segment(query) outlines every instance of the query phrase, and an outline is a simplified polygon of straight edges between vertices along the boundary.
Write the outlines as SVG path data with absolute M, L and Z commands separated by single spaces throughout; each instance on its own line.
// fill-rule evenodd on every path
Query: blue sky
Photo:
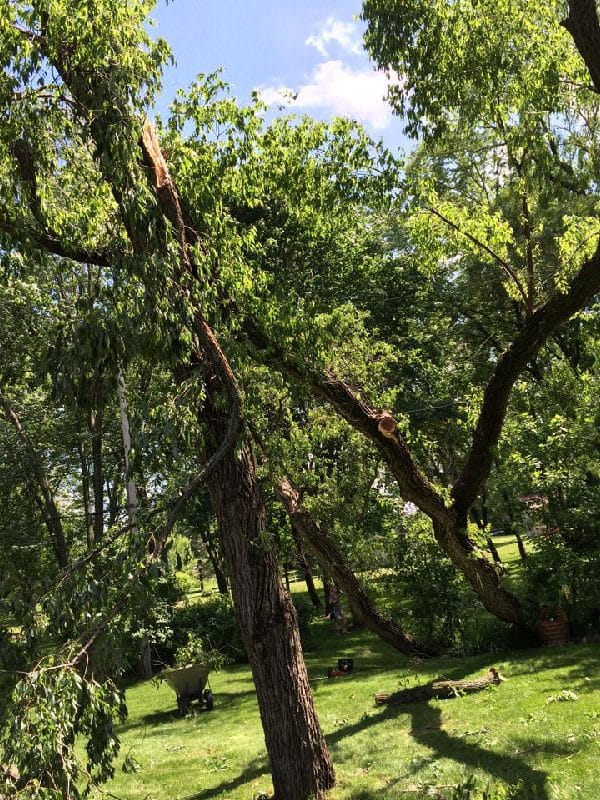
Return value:
M 235 96 L 244 103 L 253 89 L 260 89 L 264 100 L 276 107 L 282 103 L 286 91 L 296 96 L 295 102 L 288 96 L 289 112 L 310 114 L 320 119 L 327 119 L 336 114 L 358 119 L 375 139 L 383 138 L 388 147 L 394 148 L 405 142 L 402 132 L 402 121 L 393 115 L 384 99 L 388 79 L 377 71 L 361 47 L 362 25 L 354 18 L 360 9 L 360 0 L 168 0 L 160 0 L 152 15 L 157 24 L 154 31 L 170 43 L 177 65 L 167 71 L 159 109 L 162 113 L 178 88 L 188 86 L 196 74 L 224 68 L 224 78 L 232 85 Z

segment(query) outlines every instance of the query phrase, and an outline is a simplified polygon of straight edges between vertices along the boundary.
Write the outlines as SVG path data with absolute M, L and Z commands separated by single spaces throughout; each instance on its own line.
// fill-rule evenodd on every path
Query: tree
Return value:
M 365 2 L 363 16 L 368 25 L 366 41 L 381 66 L 407 76 L 391 91 L 398 110 L 407 114 L 408 132 L 424 137 L 397 208 L 412 252 L 425 270 L 443 275 L 446 284 L 462 284 L 476 270 L 498 270 L 493 301 L 514 306 L 514 322 L 488 350 L 487 362 L 470 391 L 468 414 L 471 439 L 457 459 L 450 480 L 450 498 L 446 499 L 447 486 L 437 487 L 421 469 L 407 443 L 406 424 L 370 404 L 337 372 L 308 363 L 253 321 L 245 329 L 258 357 L 306 386 L 373 442 L 396 480 L 403 496 L 431 517 L 437 542 L 467 578 L 485 606 L 501 620 L 519 625 L 525 624 L 522 603 L 502 585 L 496 570 L 466 533 L 468 514 L 490 474 L 513 387 L 524 373 L 532 371 L 543 346 L 576 314 L 590 304 L 600 288 L 600 250 L 597 243 L 595 205 L 596 99 L 569 35 L 560 25 L 559 4 L 530 8 L 517 16 L 511 4 L 454 4 L 444 0 L 434 3 L 413 2 Z M 571 28 L 579 10 L 587 12 L 590 31 L 597 27 L 595 6 L 573 4 Z M 464 346 L 464 314 L 455 318 L 456 346 Z M 577 45 L 591 57 L 581 40 Z
M 99 267 L 111 265 L 145 291 L 157 328 L 161 327 L 166 359 L 178 381 L 192 375 L 202 381 L 203 397 L 195 409 L 198 421 L 206 425 L 204 449 L 209 460 L 182 489 L 162 528 L 154 538 L 154 557 L 158 556 L 185 503 L 202 483 L 209 479 L 225 554 L 235 561 L 229 564 L 236 604 L 255 678 L 277 796 L 301 800 L 311 796 L 319 799 L 335 778 L 313 706 L 301 653 L 294 608 L 282 589 L 276 563 L 262 539 L 262 515 L 248 446 L 234 450 L 242 425 L 240 391 L 234 374 L 206 316 L 220 261 L 218 250 L 230 257 L 226 267 L 241 266 L 233 226 L 220 207 L 220 198 L 211 198 L 210 209 L 194 206 L 194 195 L 182 197 L 161 151 L 155 128 L 143 117 L 158 80 L 168 51 L 162 42 L 151 42 L 141 24 L 151 4 L 143 2 L 107 3 L 87 5 L 3 2 L 2 88 L 4 108 L 10 105 L 13 124 L 27 132 L 26 160 L 10 146 L 11 130 L 4 131 L 2 156 L 9 164 L 6 196 L 30 200 L 19 210 L 3 208 L 3 247 L 34 255 L 39 248 L 55 256 Z M 91 434 L 101 436 L 96 395 L 92 395 Z M 101 464 L 95 450 L 95 489 L 100 490 Z M 43 183 L 48 196 L 43 208 L 36 190 Z M 194 192 L 211 190 L 206 182 Z

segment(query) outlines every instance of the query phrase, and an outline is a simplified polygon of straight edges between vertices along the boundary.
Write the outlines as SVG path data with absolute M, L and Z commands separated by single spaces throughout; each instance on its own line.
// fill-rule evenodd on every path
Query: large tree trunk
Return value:
M 322 568 L 332 575 L 337 584 L 345 593 L 358 620 L 382 639 L 401 652 L 413 656 L 423 657 L 434 654 L 429 648 L 418 642 L 401 628 L 396 622 L 382 613 L 371 601 L 354 574 L 345 561 L 335 542 L 321 530 L 301 503 L 299 494 L 285 478 L 276 481 L 276 491 L 295 526 L 314 553 Z
M 301 648 L 295 610 L 290 597 L 283 589 L 275 555 L 270 548 L 265 533 L 265 513 L 257 486 L 254 463 L 246 446 L 238 453 L 230 451 L 221 461 L 209 481 L 209 489 L 218 521 L 222 550 L 229 567 L 236 611 L 253 673 L 267 749 L 271 765 L 276 800 L 320 800 L 335 781 L 333 767 L 316 715 Z M 208 439 L 214 452 L 220 440 L 214 425 L 208 420 Z
M 230 567 L 234 597 L 254 675 L 277 799 L 282 800 L 320 800 L 335 781 L 331 761 L 316 717 L 301 651 L 295 613 L 290 597 L 284 594 L 273 553 L 269 550 L 263 530 L 264 516 L 257 488 L 254 467 L 246 448 L 236 455 L 234 448 L 241 427 L 241 396 L 232 370 L 206 320 L 198 313 L 196 353 L 202 349 L 214 366 L 205 384 L 210 399 L 217 399 L 216 376 L 222 377 L 230 408 L 229 424 L 224 423 L 208 404 L 202 419 L 207 423 L 206 439 L 210 460 L 181 492 L 161 533 L 160 549 L 186 502 L 207 478 L 218 519 L 223 550 Z M 111 80 L 100 80 L 93 71 L 73 70 L 79 50 L 72 38 L 61 39 L 61 48 L 52 49 L 56 30 L 41 36 L 42 50 L 66 84 L 78 105 L 91 111 L 89 133 L 95 143 L 98 162 L 118 204 L 134 253 L 145 254 L 150 220 L 133 213 L 127 198 L 136 182 L 124 169 L 122 142 L 135 127 L 122 108 L 116 108 Z M 145 123 L 140 140 L 143 159 L 162 217 L 169 221 L 173 234 L 170 241 L 179 248 L 181 286 L 205 273 L 192 260 L 195 246 L 204 249 L 206 243 L 196 235 L 178 196 L 152 125 Z M 132 156 L 127 146 L 127 159 Z
M 561 23 L 571 34 L 578 50 L 587 65 L 596 93 L 600 93 L 600 24 L 598 18 L 597 5 L 595 0 L 568 0 L 568 15 Z

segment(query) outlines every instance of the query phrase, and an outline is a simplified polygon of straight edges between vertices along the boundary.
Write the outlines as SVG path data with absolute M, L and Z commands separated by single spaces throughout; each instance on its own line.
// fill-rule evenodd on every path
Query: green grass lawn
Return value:
M 570 800 L 600 800 L 600 781 L 597 770 L 600 748 L 600 646 L 582 645 L 452 660 L 448 658 L 413 665 L 367 632 L 354 630 L 344 636 L 334 636 L 328 622 L 320 619 L 312 624 L 315 651 L 305 654 L 317 708 L 335 764 L 338 782 L 329 800 L 385 800 L 413 798 Z M 266 755 L 252 680 L 248 667 L 235 666 L 210 676 L 216 709 L 181 718 L 177 715 L 174 694 L 166 684 L 149 681 L 135 684 L 128 689 L 129 719 L 121 726 L 122 748 L 115 779 L 102 790 L 121 800 L 249 800 L 271 788 Z M 374 707 L 374 694 L 444 676 L 455 679 L 479 675 L 490 666 L 498 666 L 507 682 L 474 695 L 401 707 Z M 356 672 L 345 678 L 326 680 L 323 673 L 340 656 L 353 656 Z M 478 789 L 456 789 L 474 774 Z M 494 788 L 489 795 L 482 794 L 485 787 Z

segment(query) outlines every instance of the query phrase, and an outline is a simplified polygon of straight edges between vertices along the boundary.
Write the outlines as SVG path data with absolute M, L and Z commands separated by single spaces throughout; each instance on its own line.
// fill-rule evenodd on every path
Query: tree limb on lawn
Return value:
M 486 675 L 480 678 L 454 681 L 450 680 L 435 680 L 423 685 L 409 688 L 392 693 L 376 693 L 375 698 L 375 705 L 390 705 L 421 702 L 425 702 L 432 699 L 451 699 L 466 694 L 474 693 L 482 690 L 491 685 L 498 685 L 505 680 L 495 668 L 491 668 Z

